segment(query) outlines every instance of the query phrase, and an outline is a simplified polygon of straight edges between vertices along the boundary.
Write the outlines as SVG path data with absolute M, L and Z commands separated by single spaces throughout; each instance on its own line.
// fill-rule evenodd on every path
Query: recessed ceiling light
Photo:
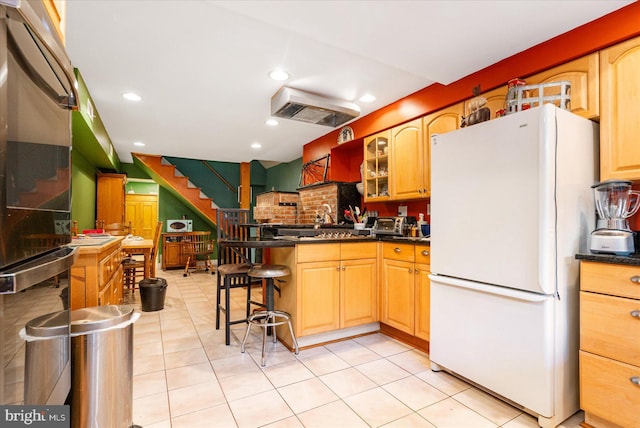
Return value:
M 255 149 L 259 149 L 263 147 L 262 146 L 261 144 L 256 142 L 251 144 L 251 148 Z
M 138 141 L 137 141 L 133 143 L 134 146 L 143 147 L 145 146 L 145 143 Z
M 137 94 L 131 92 L 127 92 L 122 94 L 122 97 L 130 101 L 141 101 L 142 99 L 142 97 Z
M 374 96 L 371 94 L 366 94 L 362 96 L 358 99 L 362 102 L 371 102 L 376 100 L 375 96 Z
M 285 71 L 281 69 L 277 69 L 270 72 L 269 75 L 270 78 L 277 81 L 284 81 L 288 79 L 289 79 L 290 75 Z
M 273 119 L 269 119 L 265 121 L 265 124 L 269 126 L 276 126 L 280 123 L 277 120 Z

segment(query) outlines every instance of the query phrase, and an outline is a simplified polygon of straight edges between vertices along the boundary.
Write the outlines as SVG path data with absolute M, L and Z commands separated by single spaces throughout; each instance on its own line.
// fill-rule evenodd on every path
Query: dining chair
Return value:
M 122 261 L 123 269 L 123 288 L 132 292 L 134 292 L 139 279 L 144 278 L 145 270 L 145 263 L 144 259 L 133 255 L 125 255 Z M 157 255 L 163 222 L 162 221 L 158 221 L 154 230 L 153 240 L 154 242 L 149 258 L 150 268 L 150 276 L 155 278 Z
M 211 256 L 214 254 L 215 242 L 210 239 L 210 231 L 203 231 L 201 232 L 193 232 L 184 237 L 180 242 L 181 259 L 186 260 L 185 265 L 185 270 L 182 276 L 186 277 L 194 270 L 198 270 L 199 261 L 204 262 L 204 271 L 207 272 L 211 271 Z
M 125 236 L 131 234 L 132 228 L 131 222 L 126 223 L 115 223 L 105 224 L 102 228 L 104 232 L 114 236 Z

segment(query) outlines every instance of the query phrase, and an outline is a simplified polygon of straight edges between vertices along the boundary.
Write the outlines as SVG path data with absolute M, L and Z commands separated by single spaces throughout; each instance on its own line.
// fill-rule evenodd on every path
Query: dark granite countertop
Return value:
M 219 240 L 219 245 L 241 248 L 265 248 L 292 247 L 298 244 L 346 243 L 369 242 L 378 242 L 376 241 L 390 242 L 409 243 L 421 245 L 430 245 L 430 241 L 420 238 L 404 237 L 382 236 L 377 237 L 361 235 L 362 236 L 353 236 L 342 238 L 323 238 L 286 236 L 249 238 L 245 240 L 233 239 L 223 239 Z
M 633 265 L 640 266 L 640 253 L 633 253 L 628 256 L 621 256 L 610 254 L 579 253 L 574 257 L 579 260 L 580 260 L 612 264 L 616 264 Z

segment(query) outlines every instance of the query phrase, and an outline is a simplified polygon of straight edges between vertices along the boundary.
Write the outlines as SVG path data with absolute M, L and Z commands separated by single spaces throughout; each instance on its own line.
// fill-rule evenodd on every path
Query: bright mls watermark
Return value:
M 44 428 L 70 428 L 70 407 L 67 405 L 55 405 L 49 406 L 37 405 L 25 405 L 21 406 L 0 406 L 0 427 L 5 428 L 23 427 Z

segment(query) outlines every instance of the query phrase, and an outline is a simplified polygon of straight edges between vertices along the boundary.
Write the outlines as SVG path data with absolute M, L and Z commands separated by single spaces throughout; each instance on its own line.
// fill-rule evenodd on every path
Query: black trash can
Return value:
M 164 306 L 164 302 L 166 293 L 167 283 L 164 278 L 148 278 L 140 281 L 139 285 L 142 307 L 142 311 L 147 312 L 162 310 Z

